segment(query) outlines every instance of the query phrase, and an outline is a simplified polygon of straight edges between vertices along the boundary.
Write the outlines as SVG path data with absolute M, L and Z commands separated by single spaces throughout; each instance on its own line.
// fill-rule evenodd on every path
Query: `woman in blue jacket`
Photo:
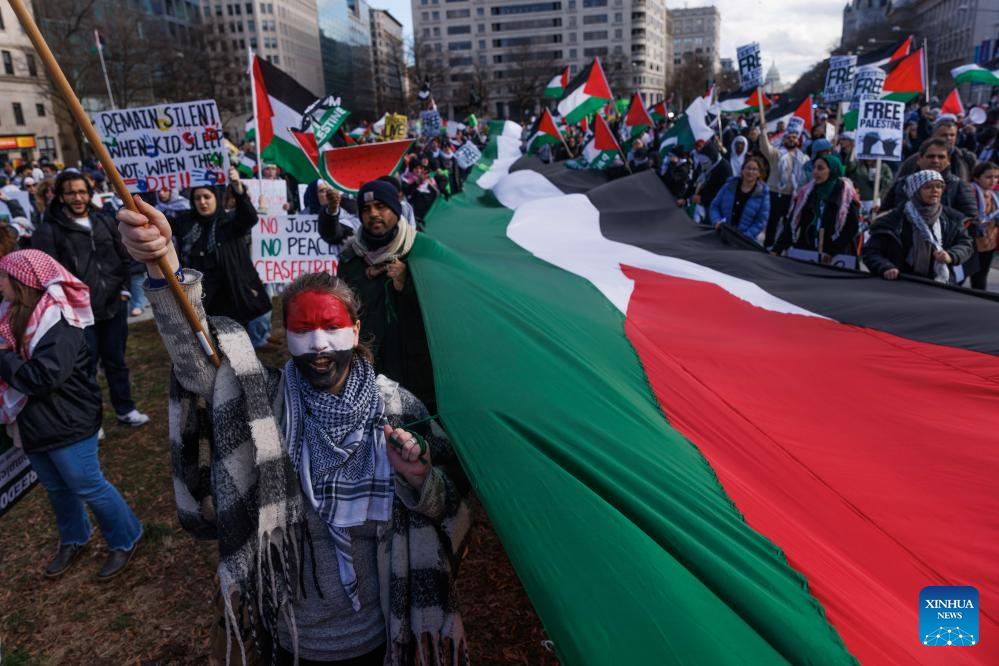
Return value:
M 712 201 L 709 218 L 716 229 L 725 224 L 735 227 L 742 234 L 755 241 L 758 235 L 764 228 L 769 217 L 770 207 L 769 191 L 765 181 L 767 168 L 762 158 L 756 155 L 751 155 L 745 158 L 740 176 L 730 178 Z

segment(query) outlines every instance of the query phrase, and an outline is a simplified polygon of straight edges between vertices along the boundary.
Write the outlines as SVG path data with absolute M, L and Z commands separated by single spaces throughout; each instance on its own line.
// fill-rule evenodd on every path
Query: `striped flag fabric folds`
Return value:
M 769 255 L 689 221 L 650 171 L 610 181 L 602 171 L 570 169 L 519 156 L 515 129 L 496 127 L 492 167 L 448 202 L 439 202 L 413 251 L 412 264 L 433 358 L 440 411 L 478 493 L 564 664 L 713 664 L 758 663 L 987 664 L 999 661 L 997 621 L 999 540 L 999 500 L 993 481 L 999 474 L 999 337 L 999 301 L 990 296 L 906 279 L 891 283 L 871 276 Z M 919 592 L 926 585 L 973 585 L 981 592 L 981 641 L 971 649 L 925 648 L 918 638 Z

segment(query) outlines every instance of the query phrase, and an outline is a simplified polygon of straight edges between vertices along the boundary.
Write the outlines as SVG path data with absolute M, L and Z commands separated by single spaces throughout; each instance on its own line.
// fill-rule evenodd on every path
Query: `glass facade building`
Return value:
M 371 45 L 370 10 L 365 0 L 317 0 L 317 8 L 324 84 L 326 94 L 341 97 L 342 103 L 352 114 L 355 119 L 375 119 L 375 92 Z

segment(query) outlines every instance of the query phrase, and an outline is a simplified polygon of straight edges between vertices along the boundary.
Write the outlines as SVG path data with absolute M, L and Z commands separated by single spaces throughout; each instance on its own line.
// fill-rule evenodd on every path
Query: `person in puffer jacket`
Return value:
M 764 159 L 754 154 L 745 158 L 740 176 L 729 178 L 712 202 L 709 214 L 710 222 L 717 228 L 724 224 L 732 226 L 745 236 L 755 241 L 766 225 L 770 212 L 770 203 L 769 190 L 765 182 L 766 176 L 766 167 Z

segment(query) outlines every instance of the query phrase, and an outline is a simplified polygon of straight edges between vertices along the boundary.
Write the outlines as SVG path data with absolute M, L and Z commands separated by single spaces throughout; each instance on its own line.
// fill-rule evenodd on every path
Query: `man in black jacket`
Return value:
M 110 398 L 119 422 L 131 426 L 141 426 L 149 421 L 149 417 L 138 411 L 131 397 L 129 373 L 125 360 L 129 290 L 129 256 L 121 242 L 114 219 L 91 205 L 93 191 L 89 182 L 80 172 L 64 171 L 55 182 L 56 196 L 47 209 L 45 221 L 34 234 L 32 246 L 52 256 L 89 287 L 95 324 L 84 330 L 91 354 L 91 367 L 95 377 L 98 359 L 108 381 Z
M 376 370 L 410 389 L 427 407 L 431 414 L 437 411 L 428 344 L 414 284 L 408 273 L 408 256 L 417 231 L 402 218 L 398 189 L 388 181 L 376 180 L 364 184 L 358 192 L 357 206 L 362 226 L 355 235 L 351 228 L 339 222 L 339 196 L 323 194 L 323 208 L 318 221 L 319 235 L 330 244 L 348 243 L 341 254 L 337 274 L 350 285 L 360 299 L 365 321 L 361 336 L 373 335 Z
M 960 213 L 966 218 L 973 218 L 978 216 L 977 202 L 969 183 L 962 180 L 952 173 L 947 141 L 941 138 L 930 138 L 922 144 L 917 155 L 917 170 L 932 170 L 940 173 L 944 180 L 943 205 Z M 906 177 L 901 171 L 893 186 L 882 198 L 881 210 L 889 211 L 907 200 L 904 191 Z

